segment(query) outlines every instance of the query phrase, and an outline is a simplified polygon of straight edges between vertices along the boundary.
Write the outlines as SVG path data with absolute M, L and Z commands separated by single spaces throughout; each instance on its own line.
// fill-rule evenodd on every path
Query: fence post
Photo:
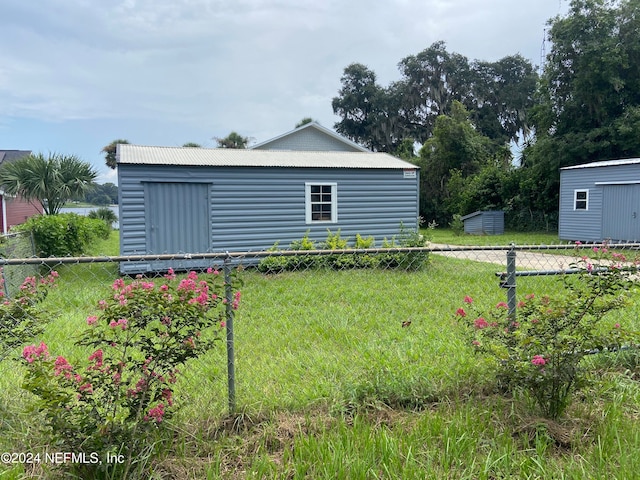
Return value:
M 507 275 L 506 279 L 507 297 L 507 301 L 509 316 L 512 320 L 515 320 L 516 314 L 516 307 L 517 303 L 516 298 L 516 255 L 515 244 L 511 243 L 511 247 L 507 252 Z
M 231 259 L 229 255 L 225 256 L 223 268 L 225 283 L 226 315 L 226 337 L 227 359 L 228 391 L 228 405 L 229 413 L 234 413 L 236 408 L 235 387 L 235 372 L 234 349 L 233 311 L 233 297 L 231 273 Z

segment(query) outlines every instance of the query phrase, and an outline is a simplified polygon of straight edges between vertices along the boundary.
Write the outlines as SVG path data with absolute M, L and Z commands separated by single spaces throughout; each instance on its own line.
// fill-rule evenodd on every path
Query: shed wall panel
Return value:
M 378 246 L 398 233 L 401 221 L 407 228 L 417 228 L 419 175 L 412 179 L 406 177 L 401 169 L 342 169 L 243 167 L 186 167 L 120 164 L 119 168 L 121 255 L 138 254 L 149 252 L 147 224 L 149 220 L 143 184 L 147 182 L 187 182 L 206 183 L 210 185 L 209 218 L 211 242 L 209 252 L 266 250 L 278 242 L 281 247 L 287 247 L 291 241 L 302 238 L 308 230 L 310 237 L 318 242 L 324 241 L 329 230 L 334 233 L 340 230 L 342 236 L 354 240 L 356 234 L 374 237 Z M 305 182 L 337 183 L 338 223 L 305 224 Z
M 630 164 L 626 165 L 615 165 L 561 170 L 560 181 L 559 210 L 559 237 L 563 240 L 597 242 L 607 239 L 607 234 L 603 230 L 603 196 L 604 188 L 609 184 L 640 182 L 640 164 Z M 588 189 L 589 195 L 588 210 L 574 210 L 574 191 Z M 617 215 L 614 208 L 610 206 L 608 215 Z M 609 219 L 609 223 L 624 220 Z M 622 240 L 633 240 L 631 239 L 618 239 Z

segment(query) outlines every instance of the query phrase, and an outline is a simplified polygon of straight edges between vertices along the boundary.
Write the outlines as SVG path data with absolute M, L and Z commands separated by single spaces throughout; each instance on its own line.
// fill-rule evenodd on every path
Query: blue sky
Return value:
M 177 146 L 193 141 L 207 147 L 216 146 L 213 137 L 223 137 L 233 130 L 260 142 L 291 130 L 303 117 L 312 117 L 331 129 L 338 118 L 333 115 L 330 101 L 338 92 L 343 69 L 352 62 L 363 63 L 375 71 L 382 86 L 400 78 L 396 64 L 407 55 L 416 54 L 440 39 L 446 42 L 448 50 L 475 59 L 492 61 L 518 53 L 539 66 L 546 21 L 568 9 L 565 0 L 538 0 L 532 3 L 508 0 L 113 0 L 106 2 L 87 0 L 2 0 L 0 10 L 0 149 L 18 149 L 76 155 L 92 163 L 100 173 L 99 182 L 116 181 L 115 172 L 106 167 L 100 150 L 114 139 L 124 138 L 135 144 Z

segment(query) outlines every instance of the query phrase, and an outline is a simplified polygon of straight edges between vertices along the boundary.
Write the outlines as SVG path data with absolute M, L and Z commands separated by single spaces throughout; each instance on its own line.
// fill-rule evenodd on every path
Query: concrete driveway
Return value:
M 510 247 L 484 247 L 454 246 L 429 243 L 428 247 L 432 248 L 434 254 L 455 258 L 495 264 L 502 266 L 506 271 L 507 259 L 507 253 Z M 516 268 L 523 270 L 564 270 L 572 268 L 571 264 L 576 262 L 582 258 L 578 256 L 558 255 L 526 251 L 516 251 Z

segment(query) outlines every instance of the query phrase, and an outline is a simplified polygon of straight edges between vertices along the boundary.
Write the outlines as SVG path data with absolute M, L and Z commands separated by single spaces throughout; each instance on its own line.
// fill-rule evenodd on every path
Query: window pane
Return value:
M 311 188 L 311 193 L 320 193 L 321 191 L 321 187 L 318 185 L 312 185 Z
M 587 192 L 585 191 L 580 191 L 576 192 L 576 199 L 579 200 L 586 200 L 587 198 Z

